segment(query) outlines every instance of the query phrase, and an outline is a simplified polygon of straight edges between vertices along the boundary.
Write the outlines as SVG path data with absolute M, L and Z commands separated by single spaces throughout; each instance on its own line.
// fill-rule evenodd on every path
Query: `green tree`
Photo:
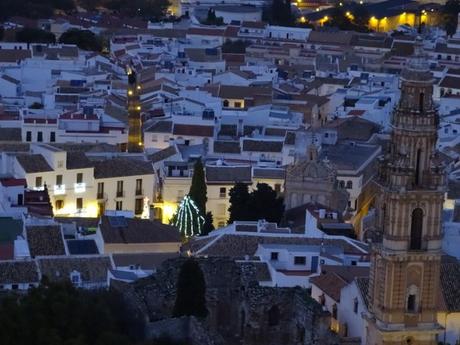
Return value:
M 85 50 L 92 51 L 101 52 L 103 48 L 103 40 L 92 32 L 88 30 L 70 29 L 63 33 L 60 38 L 58 42 L 65 44 L 73 44 L 77 45 L 80 49 Z
M 443 22 L 444 28 L 447 34 L 447 35 L 452 36 L 456 31 L 458 19 L 458 14 L 460 11 L 460 1 L 458 0 L 447 0 L 443 8 Z
M 197 261 L 192 258 L 190 258 L 185 261 L 180 270 L 176 288 L 176 299 L 173 312 L 173 317 L 188 316 L 194 316 L 202 318 L 206 317 L 208 313 L 206 306 L 206 285 L 203 273 Z
M 249 46 L 250 42 L 241 40 L 232 41 L 227 39 L 222 46 L 222 52 L 225 53 L 230 53 L 243 54 L 246 52 L 246 48 Z
M 206 20 L 202 23 L 208 25 L 216 25 L 218 26 L 223 25 L 223 18 L 221 17 L 216 17 L 215 12 L 215 10 L 209 7 Z
M 251 193 L 250 208 L 249 212 L 252 220 L 264 219 L 270 222 L 274 222 L 279 223 L 283 215 L 284 209 L 283 199 L 277 195 L 276 191 L 271 188 L 268 184 L 262 183 L 258 183 L 255 190 Z
M 361 31 L 368 31 L 368 29 L 367 29 L 370 17 L 371 17 L 366 7 L 362 5 L 359 4 L 354 7 L 353 14 L 353 18 L 354 16 L 353 22 L 360 30 Z
M 209 233 L 215 229 L 213 223 L 213 216 L 211 212 L 207 212 L 204 219 L 204 223 L 201 234 L 202 235 L 204 236 L 209 234 Z
M 18 42 L 31 43 L 44 43 L 46 44 L 51 43 L 51 44 L 56 42 L 55 34 L 40 29 L 28 28 L 24 28 L 16 33 L 16 39 Z
M 249 192 L 248 185 L 243 183 L 236 183 L 229 193 L 229 198 L 230 206 L 228 210 L 230 215 L 228 221 L 229 225 L 235 221 L 244 221 L 251 220 L 250 211 L 250 207 L 251 197 Z
M 123 15 L 131 17 L 141 17 L 148 20 L 154 21 L 158 21 L 164 18 L 167 10 L 171 3 L 167 0 L 132 0 L 128 1 L 124 0 L 110 0 L 107 6 L 112 9 L 118 11 Z
M 286 26 L 293 26 L 294 19 L 291 10 L 291 0 L 272 0 L 272 3 L 269 16 L 271 17 L 271 22 L 274 24 Z
M 204 168 L 201 159 L 198 159 L 194 165 L 194 167 L 191 185 L 188 195 L 189 195 L 199 209 L 202 216 L 206 214 L 207 190 L 207 185 L 206 185 Z

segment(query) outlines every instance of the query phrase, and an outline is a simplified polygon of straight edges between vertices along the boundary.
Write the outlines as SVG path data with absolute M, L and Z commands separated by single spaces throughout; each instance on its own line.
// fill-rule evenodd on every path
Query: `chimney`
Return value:
M 319 217 L 320 219 L 324 219 L 326 215 L 326 210 L 324 209 L 320 209 L 319 212 Z

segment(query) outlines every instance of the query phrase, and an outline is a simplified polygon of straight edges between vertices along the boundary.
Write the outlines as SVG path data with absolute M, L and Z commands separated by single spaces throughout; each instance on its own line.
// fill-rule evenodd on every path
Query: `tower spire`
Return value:
M 437 293 L 439 288 L 442 232 L 441 218 L 444 194 L 444 176 L 442 167 L 436 167 L 435 157 L 437 136 L 437 111 L 432 101 L 433 87 L 433 78 L 423 48 L 422 40 L 418 37 L 415 42 L 414 51 L 401 75 L 401 97 L 392 117 L 391 150 L 381 161 L 380 175 L 377 181 L 381 188 L 376 201 L 378 218 L 376 226 L 382 236 L 382 243 L 375 244 L 372 249 L 369 285 L 369 312 L 368 316 L 369 332 L 367 344 L 391 345 L 400 344 L 423 345 L 437 345 L 436 335 L 441 329 L 437 322 Z
M 133 65 L 131 64 L 126 66 L 126 71 L 128 78 L 127 100 L 128 116 L 128 140 L 127 151 L 132 153 L 139 152 L 143 152 L 142 122 L 141 117 L 140 92 L 141 88 L 139 77 Z

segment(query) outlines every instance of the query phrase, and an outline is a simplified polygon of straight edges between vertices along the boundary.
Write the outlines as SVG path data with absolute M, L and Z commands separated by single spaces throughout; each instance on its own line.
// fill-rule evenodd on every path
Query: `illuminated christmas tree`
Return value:
M 188 195 L 183 198 L 180 204 L 176 213 L 172 220 L 172 224 L 176 226 L 183 235 L 187 237 L 193 236 L 201 234 L 203 225 L 205 220 L 200 211 L 191 197 Z

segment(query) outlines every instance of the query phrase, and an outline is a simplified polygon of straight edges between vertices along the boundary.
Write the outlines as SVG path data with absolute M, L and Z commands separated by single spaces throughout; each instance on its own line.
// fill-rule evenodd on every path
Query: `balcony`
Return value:
M 125 197 L 125 192 L 123 191 L 117 191 L 116 194 L 116 198 L 121 198 Z
M 75 193 L 84 193 L 86 190 L 86 183 L 82 183 L 84 182 L 80 183 L 75 183 L 74 185 L 74 189 Z
M 107 200 L 107 194 L 103 192 L 99 193 L 98 191 L 97 195 L 97 199 L 100 200 Z
M 54 185 L 53 192 L 54 190 L 54 195 L 64 195 L 66 192 L 65 185 L 63 184 L 59 185 Z

